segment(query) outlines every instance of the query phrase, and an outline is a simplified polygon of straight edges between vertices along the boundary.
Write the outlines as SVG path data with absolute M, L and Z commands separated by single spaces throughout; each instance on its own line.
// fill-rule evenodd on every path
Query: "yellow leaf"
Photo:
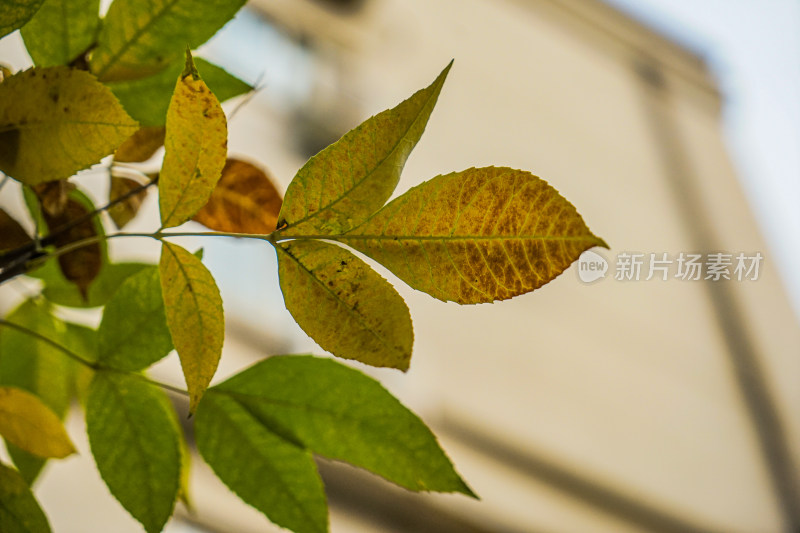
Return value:
M 89 73 L 65 67 L 32 68 L 6 79 L 0 86 L 0 170 L 20 181 L 30 185 L 67 178 L 79 171 L 96 163 L 113 151 L 136 130 L 137 124 L 122 108 L 116 98 L 107 87 L 100 83 Z
M 108 212 L 117 227 L 121 229 L 129 222 L 133 219 L 138 212 L 147 194 L 147 189 L 141 189 L 138 193 L 134 193 L 110 207 Z M 114 201 L 140 188 L 141 184 L 135 180 L 127 178 L 111 175 L 110 179 L 109 202 Z
M 65 430 L 59 417 L 51 410 L 36 396 L 24 390 L 12 387 L 0 387 L 0 434 L 4 439 L 29 453 L 42 457 L 62 458 L 68 456 L 76 451 Z
M 222 176 L 206 205 L 194 216 L 194 220 L 213 230 L 225 232 L 260 234 L 268 234 L 275 230 L 282 200 L 280 194 L 266 173 L 261 169 L 245 161 L 229 158 L 222 171 Z
M 220 177 L 226 159 L 227 147 L 227 126 L 225 116 L 217 99 L 200 78 L 194 65 L 190 54 L 187 50 L 186 68 L 178 79 L 167 114 L 165 147 L 166 151 L 159 182 L 159 198 L 162 226 L 166 228 L 179 225 L 188 220 L 207 202 Z
M 356 360 L 374 366 L 396 368 L 405 371 L 409 367 L 413 341 L 413 331 L 409 311 L 403 299 L 387 281 L 354 254 L 336 245 L 314 240 L 294 240 L 277 245 L 280 283 L 287 308 L 304 331 L 324 349 L 339 357 Z
M 190 413 L 194 411 L 216 370 L 221 354 L 224 336 L 224 320 L 221 296 L 212 276 L 199 259 L 178 245 L 163 242 L 159 268 L 167 321 L 173 342 L 180 359 L 190 396 Z
M 340 234 L 358 225 L 384 205 L 396 187 L 406 160 L 423 133 L 451 66 L 452 61 L 428 87 L 417 92 L 394 108 L 382 112 L 370 118 L 310 159 L 299 171 L 288 187 L 280 216 L 281 236 L 291 236 Z
M 150 127 L 143 127 L 138 130 L 125 141 L 120 146 L 115 153 L 114 158 L 114 162 L 143 162 L 149 160 L 160 147 L 164 145 L 166 130 L 164 126 L 154 126 Z
M 596 246 L 608 247 L 604 241 L 591 233 L 574 207 L 545 181 L 527 172 L 508 168 L 487 167 L 470 169 L 437 177 L 414 188 L 390 203 L 359 227 L 337 239 L 375 259 L 411 286 L 442 300 L 471 304 L 502 300 L 537 289 L 556 277 L 587 249 Z
M 10 250 L 24 245 L 30 242 L 31 238 L 18 222 L 9 215 L 4 209 L 0 208 L 0 251 Z

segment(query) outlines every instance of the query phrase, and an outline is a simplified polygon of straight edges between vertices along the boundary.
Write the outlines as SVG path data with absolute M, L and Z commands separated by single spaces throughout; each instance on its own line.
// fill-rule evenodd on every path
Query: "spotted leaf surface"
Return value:
M 527 172 L 508 168 L 487 167 L 471 169 L 437 177 L 412 189 L 386 206 L 362 225 L 338 239 L 378 261 L 411 286 L 442 300 L 470 304 L 502 300 L 537 289 L 560 274 L 587 249 L 596 246 L 606 246 L 605 242 L 591 233 L 574 207 L 545 181 Z

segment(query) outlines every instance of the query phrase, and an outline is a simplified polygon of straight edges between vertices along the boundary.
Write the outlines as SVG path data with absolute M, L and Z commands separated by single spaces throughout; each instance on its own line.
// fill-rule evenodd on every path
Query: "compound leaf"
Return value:
M 14 469 L 0 463 L 0 531 L 7 533 L 50 533 L 51 530 L 46 517 L 23 477 Z
M 288 188 L 280 215 L 279 226 L 289 225 L 280 232 L 287 236 L 329 234 L 343 233 L 362 222 L 386 202 L 396 187 L 404 164 L 423 132 L 451 66 L 452 61 L 430 86 L 419 91 L 394 108 L 374 116 L 346 134 L 342 138 L 313 157 L 300 169 Z
M 166 228 L 179 225 L 191 218 L 208 200 L 219 179 L 226 160 L 227 146 L 227 128 L 226 119 L 217 99 L 200 78 L 192 60 L 191 54 L 186 51 L 186 67 L 176 83 L 167 117 L 165 146 L 166 150 L 159 183 L 159 200 L 162 226 Z
M 0 170 L 20 181 L 30 185 L 67 178 L 79 171 L 99 162 L 101 158 L 111 153 L 137 129 L 137 123 L 128 116 L 110 90 L 86 72 L 61 66 L 30 69 L 10 77 L 0 84 Z
M 336 245 L 314 240 L 295 240 L 277 244 L 280 284 L 287 308 L 304 331 L 324 349 L 339 357 L 356 360 L 374 366 L 396 368 L 405 371 L 409 366 L 413 341 L 413 331 L 409 311 L 402 298 L 389 283 L 363 261 L 347 250 Z
M 35 14 L 40 8 L 44 0 L 11 0 L 3 3 L 3 9 L 0 13 L 0 38 L 25 25 Z
M 99 10 L 100 6 L 99 0 L 47 0 L 29 22 L 22 28 L 21 33 L 27 50 L 36 66 L 68 65 L 86 51 L 95 40 L 100 26 Z
M 158 72 L 171 62 L 181 56 L 186 47 L 195 48 L 210 38 L 232 18 L 246 0 L 153 0 L 145 3 L 140 0 L 116 0 L 109 9 L 98 39 L 98 45 L 93 54 L 90 64 L 92 72 L 105 81 L 136 79 Z
M 158 268 L 149 265 L 128 278 L 119 288 L 106 305 L 101 323 L 98 329 L 98 363 L 118 370 L 135 371 L 143 369 L 163 358 L 173 349 L 172 339 L 167 324 Z
M 194 411 L 216 370 L 221 354 L 224 336 L 224 320 L 221 296 L 213 277 L 197 257 L 175 244 L 163 242 L 159 269 L 167 322 L 173 342 L 180 359 L 190 396 L 190 413 Z
M 100 474 L 113 495 L 131 515 L 143 525 L 148 533 L 160 532 L 172 513 L 177 496 L 181 472 L 180 439 L 170 412 L 172 408 L 164 393 L 135 375 L 101 371 L 97 372 L 90 386 L 86 408 L 86 421 L 91 450 Z
M 574 207 L 545 181 L 527 172 L 508 168 L 487 167 L 470 169 L 437 177 L 412 189 L 387 205 L 362 225 L 338 239 L 378 261 L 411 286 L 442 300 L 471 304 L 505 299 L 534 290 L 555 278 L 587 249 L 596 246 L 607 246 L 604 241 L 591 233 Z
M 213 230 L 225 232 L 260 234 L 268 234 L 275 230 L 282 200 L 280 194 L 266 173 L 261 169 L 247 162 L 232 158 L 228 158 L 222 171 L 222 177 L 215 187 L 207 204 L 198 211 L 193 219 Z
M 75 452 L 74 446 L 70 440 L 59 417 L 36 396 L 19 388 L 11 387 L 0 387 L 0 436 L 28 453 L 43 457 L 63 458 Z
M 151 76 L 135 80 L 108 83 L 109 86 L 129 114 L 144 126 L 163 126 L 166 122 L 166 118 L 171 96 L 175 87 L 175 81 L 184 69 L 185 63 L 182 59 L 173 62 L 163 70 Z M 222 68 L 201 58 L 194 58 L 195 65 L 203 76 L 203 80 L 220 102 L 251 91 L 252 87 L 230 74 Z
M 311 453 L 273 433 L 241 405 L 232 399 L 218 394 L 208 394 L 198 407 L 195 425 L 196 442 L 199 452 L 221 480 L 244 501 L 262 512 L 274 523 L 298 533 L 324 533 L 328 531 L 326 497 Z
M 460 492 L 472 496 L 471 491 L 455 471 L 451 463 L 425 424 L 373 379 L 333 360 L 308 356 L 276 356 L 260 362 L 209 390 L 208 397 L 226 395 L 269 430 L 318 454 L 332 459 L 344 461 L 369 470 L 405 488 L 416 491 Z

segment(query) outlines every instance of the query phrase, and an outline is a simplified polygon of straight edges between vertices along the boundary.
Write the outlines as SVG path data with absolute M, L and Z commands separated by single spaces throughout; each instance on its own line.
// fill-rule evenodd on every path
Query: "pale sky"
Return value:
M 800 317 L 800 0 L 605 0 L 694 50 L 705 59 L 716 76 L 724 95 L 724 126 L 730 153 L 743 185 L 770 247 L 765 253 L 766 259 L 774 261 L 782 275 L 794 307 L 796 316 Z

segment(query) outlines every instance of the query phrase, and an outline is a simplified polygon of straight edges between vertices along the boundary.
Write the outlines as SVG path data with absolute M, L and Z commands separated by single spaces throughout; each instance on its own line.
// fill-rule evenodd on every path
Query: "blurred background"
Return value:
M 589 283 L 580 279 L 577 264 L 539 291 L 498 304 L 463 307 L 412 291 L 383 270 L 409 303 L 417 339 L 409 373 L 364 368 L 424 418 L 482 501 L 447 495 L 413 495 L 347 466 L 321 461 L 330 501 L 332 532 L 800 532 L 800 241 L 800 4 L 793 0 L 432 0 L 253 0 L 199 53 L 259 88 L 254 96 L 229 102 L 230 154 L 265 165 L 283 191 L 306 159 L 366 118 L 401 101 L 430 82 L 453 57 L 456 61 L 423 137 L 406 165 L 397 193 L 442 173 L 488 164 L 526 169 L 546 179 L 576 206 L 592 230 L 610 244 L 612 250 L 595 250 L 608 265 L 606 276 Z M 206 239 L 184 241 L 188 247 L 205 247 L 205 259 L 222 289 L 228 327 L 219 380 L 267 354 L 321 352 L 288 316 L 278 287 L 274 252 L 261 243 Z M 36 490 L 56 532 L 141 531 L 100 482 L 84 440 L 82 456 L 50 464 Z M 194 513 L 180 507 L 167 532 L 254 532 L 278 530 L 223 487 L 198 458 L 193 465 Z M 680 254 L 731 254 L 730 280 L 684 280 L 677 276 Z M 115 258 L 156 260 L 157 246 L 122 247 L 111 241 Z M 758 272 L 736 279 L 736 255 L 761 256 Z M 160 379 L 180 382 L 180 372 L 174 357 L 154 370 Z M 0 43 L 5 58 L 16 52 L 20 69 L 29 63 L 14 36 Z M 625 258 L 641 254 L 641 274 L 620 280 Z M 146 214 L 128 230 L 154 230 Z M 71 434 L 80 437 L 81 416 L 74 416 Z M 146 206 L 156 218 L 155 197 Z

